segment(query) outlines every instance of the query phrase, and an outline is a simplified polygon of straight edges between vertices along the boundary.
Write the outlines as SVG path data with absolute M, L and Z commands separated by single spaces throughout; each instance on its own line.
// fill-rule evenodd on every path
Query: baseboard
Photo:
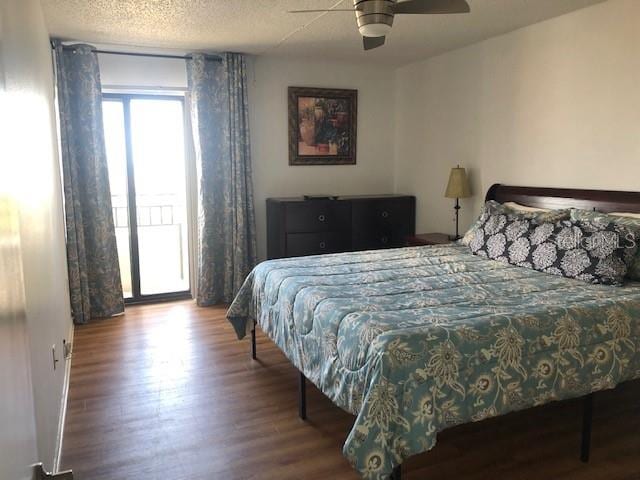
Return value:
M 54 457 L 53 462 L 53 473 L 57 473 L 60 472 L 60 468 L 64 430 L 66 416 L 68 395 L 70 378 L 71 365 L 73 356 L 74 340 L 74 325 L 72 321 L 67 337 L 67 341 L 71 346 L 71 353 L 65 360 L 65 367 L 63 387 L 60 410 Z

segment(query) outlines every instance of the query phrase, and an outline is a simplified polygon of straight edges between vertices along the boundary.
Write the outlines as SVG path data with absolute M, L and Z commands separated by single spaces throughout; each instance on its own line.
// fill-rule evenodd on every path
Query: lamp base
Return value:
M 459 200 L 460 199 L 456 198 L 455 207 L 454 205 L 455 215 L 455 227 L 456 225 L 455 231 L 455 235 L 454 240 L 457 240 L 461 238 L 459 234 L 459 211 L 461 207 L 460 208 Z

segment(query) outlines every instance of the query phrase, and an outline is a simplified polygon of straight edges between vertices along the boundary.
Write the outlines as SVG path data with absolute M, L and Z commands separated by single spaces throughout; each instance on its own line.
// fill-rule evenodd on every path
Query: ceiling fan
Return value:
M 364 51 L 382 46 L 385 42 L 385 37 L 391 30 L 395 14 L 443 14 L 466 13 L 471 12 L 466 0 L 406 0 L 402 1 L 390 0 L 353 0 L 354 7 L 347 9 L 329 9 L 295 10 L 289 11 L 289 13 L 340 12 L 355 12 L 359 31 L 363 38 Z

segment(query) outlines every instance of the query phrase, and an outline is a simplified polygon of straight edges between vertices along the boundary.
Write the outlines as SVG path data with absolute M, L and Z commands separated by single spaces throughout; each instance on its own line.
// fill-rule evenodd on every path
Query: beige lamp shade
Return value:
M 460 167 L 456 167 L 451 169 L 450 175 L 445 195 L 446 198 L 466 198 L 471 196 L 471 192 L 465 168 Z

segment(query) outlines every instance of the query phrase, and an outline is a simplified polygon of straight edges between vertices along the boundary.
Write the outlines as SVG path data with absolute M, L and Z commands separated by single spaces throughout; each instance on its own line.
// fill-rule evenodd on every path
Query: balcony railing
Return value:
M 131 296 L 131 262 L 139 261 L 142 287 L 149 293 L 164 291 L 178 291 L 188 288 L 186 253 L 186 230 L 185 206 L 177 201 L 178 194 L 159 194 L 157 195 L 137 195 L 136 215 L 139 250 L 139 259 L 131 259 L 129 249 L 129 216 L 126 195 L 112 195 L 112 209 L 118 247 L 122 282 L 125 295 Z
M 136 208 L 137 227 L 167 226 L 183 224 L 182 212 L 185 206 L 175 203 L 170 203 L 167 200 L 176 195 L 168 194 L 146 196 L 142 199 L 140 199 Z M 119 195 L 112 195 L 112 209 L 115 228 L 129 228 L 129 218 L 128 207 L 126 203 L 126 197 Z M 162 203 L 158 200 L 165 200 Z

